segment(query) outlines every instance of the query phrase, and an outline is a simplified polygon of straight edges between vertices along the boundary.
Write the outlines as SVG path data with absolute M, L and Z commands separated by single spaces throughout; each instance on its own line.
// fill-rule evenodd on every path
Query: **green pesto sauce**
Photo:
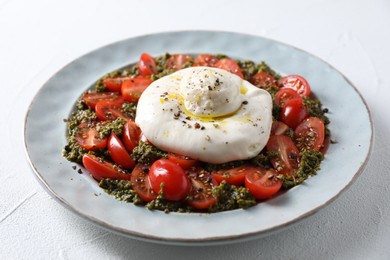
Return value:
M 167 152 L 161 150 L 153 146 L 146 143 L 147 142 L 140 141 L 138 146 L 134 147 L 133 152 L 131 156 L 137 163 L 151 164 L 155 161 L 162 158 L 167 158 Z
M 130 181 L 128 180 L 120 180 L 102 179 L 99 183 L 99 187 L 100 187 L 105 190 L 104 191 L 113 196 L 117 199 L 120 200 L 131 203 L 138 204 L 142 204 L 142 199 L 138 196 L 137 192 L 132 189 L 132 185 Z
M 127 121 L 125 119 L 119 118 L 114 119 L 116 120 L 110 121 L 103 121 L 98 123 L 97 126 L 98 131 L 100 138 L 104 138 L 107 137 L 113 133 L 117 135 L 122 135 L 123 129 Z

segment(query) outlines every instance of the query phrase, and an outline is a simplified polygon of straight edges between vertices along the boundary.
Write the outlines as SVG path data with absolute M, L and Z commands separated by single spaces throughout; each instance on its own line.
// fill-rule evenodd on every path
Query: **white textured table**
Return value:
M 390 61 L 390 2 L 384 0 L 366 1 L 303 1 L 202 1 L 98 1 L 0 0 L 0 46 L 1 102 L 0 135 L 2 139 L 0 153 L 0 259 L 133 259 L 378 259 L 390 259 L 390 253 L 390 141 L 389 137 L 390 127 L 390 81 L 389 77 Z M 192 247 L 165 246 L 136 241 L 103 230 L 73 214 L 50 197 L 37 182 L 26 160 L 23 143 L 23 132 L 24 118 L 28 105 L 42 84 L 53 74 L 71 61 L 91 50 L 115 41 L 148 33 L 190 29 L 198 29 L 232 31 L 264 36 L 284 42 L 305 50 L 327 61 L 347 76 L 362 94 L 368 103 L 375 126 L 375 139 L 371 157 L 366 168 L 354 184 L 333 203 L 301 222 L 276 234 L 261 239 L 226 246 Z

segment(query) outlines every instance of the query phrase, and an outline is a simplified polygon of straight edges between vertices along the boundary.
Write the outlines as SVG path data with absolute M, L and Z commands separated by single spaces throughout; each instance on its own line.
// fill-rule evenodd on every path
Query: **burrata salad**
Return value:
M 67 143 L 62 154 L 69 160 L 76 163 L 72 168 L 81 173 L 89 173 L 103 190 L 120 200 L 144 206 L 152 210 L 161 210 L 165 212 L 217 212 L 251 207 L 305 181 L 309 177 L 316 174 L 330 141 L 329 120 L 326 115 L 328 111 L 313 94 L 309 82 L 301 75 L 280 75 L 264 62 L 257 63 L 246 60 L 236 60 L 222 54 L 207 54 L 193 55 L 168 53 L 155 57 L 144 52 L 137 63 L 107 74 L 97 80 L 93 87 L 81 95 L 67 121 Z

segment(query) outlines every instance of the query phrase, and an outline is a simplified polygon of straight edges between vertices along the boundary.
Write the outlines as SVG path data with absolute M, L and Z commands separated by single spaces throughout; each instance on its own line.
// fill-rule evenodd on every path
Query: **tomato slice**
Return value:
M 138 196 L 144 201 L 147 202 L 151 201 L 157 198 L 157 193 L 155 193 L 150 183 L 150 179 L 148 174 L 149 170 L 148 166 L 144 164 L 136 164 L 136 165 L 131 174 L 131 180 L 133 189 L 137 192 Z
M 246 173 L 256 169 L 256 167 L 249 165 L 243 165 L 230 169 L 225 169 L 214 171 L 212 173 L 212 177 L 219 183 L 220 183 L 225 180 L 228 184 L 239 186 L 241 186 L 244 182 Z
M 266 146 L 267 151 L 277 152 L 278 156 L 274 158 L 271 158 L 271 162 L 273 166 L 277 171 L 279 173 L 286 175 L 293 175 L 293 169 L 297 169 L 299 165 L 298 165 L 300 158 L 298 149 L 290 137 L 283 135 L 271 135 Z
M 266 169 L 258 167 L 256 168 L 258 169 L 248 172 L 245 177 L 245 186 L 251 193 L 255 198 L 261 200 L 266 199 L 272 196 L 277 193 L 280 189 L 282 185 L 282 181 L 277 178 L 278 173 L 272 169 Z
M 325 132 L 325 128 L 324 124 L 322 120 L 316 117 L 309 117 L 300 123 L 295 130 L 294 135 L 297 146 L 300 151 L 307 150 L 315 150 L 319 151 L 322 147 L 324 143 Z
M 311 88 L 309 84 L 302 76 L 296 75 L 290 75 L 282 78 L 278 80 L 277 84 L 281 87 L 279 88 L 289 88 L 295 90 L 299 95 L 304 96 L 310 96 L 311 90 Z
M 88 92 L 83 94 L 82 99 L 85 104 L 94 109 L 96 105 L 99 101 L 106 100 L 116 103 L 118 103 L 122 104 L 124 101 L 123 97 L 118 93 L 116 92 Z
M 115 133 L 112 133 L 109 138 L 108 141 L 108 151 L 112 160 L 116 163 L 125 168 L 133 168 L 135 164 L 135 161 L 131 158 L 129 154 L 125 148 L 122 142 Z
M 224 58 L 220 60 L 215 64 L 215 67 L 229 71 L 229 72 L 237 75 L 242 78 L 244 78 L 243 74 L 240 67 L 239 66 L 236 62 L 232 60 L 227 58 Z
M 122 140 L 124 145 L 126 149 L 131 154 L 135 146 L 138 146 L 141 136 L 142 133 L 141 132 L 140 128 L 131 120 L 129 120 L 124 126 L 124 127 L 122 135 Z
M 309 117 L 309 113 L 303 103 L 303 102 L 302 98 L 296 98 L 288 101 L 287 102 L 282 108 L 280 113 L 280 117 L 281 121 L 288 125 L 290 127 L 294 129 L 306 118 Z
M 199 66 L 214 67 L 216 63 L 218 60 L 214 55 L 208 54 L 203 54 L 199 55 L 195 58 L 193 66 Z
M 124 82 L 123 82 L 121 90 L 123 97 L 126 101 L 133 102 L 137 102 L 143 92 L 152 82 L 152 80 L 148 78 L 133 78 Z
M 107 78 L 103 80 L 103 83 L 108 90 L 115 92 L 120 92 L 121 90 L 122 83 L 127 80 L 131 79 L 132 78 L 127 76 L 125 77 L 113 77 Z
M 270 74 L 266 72 L 259 72 L 252 76 L 252 77 L 250 81 L 252 84 L 256 86 L 261 88 L 266 89 L 274 85 L 275 85 L 276 81 L 274 77 Z
M 182 155 L 172 153 L 168 153 L 168 160 L 169 160 L 179 165 L 184 169 L 187 169 L 198 165 L 199 163 L 199 161 L 190 158 L 190 157 Z
M 165 159 L 159 159 L 153 163 L 150 169 L 149 174 L 150 182 L 153 189 L 156 194 L 162 189 L 164 197 L 168 200 L 177 201 L 183 200 L 188 194 L 191 186 L 189 181 L 184 171 L 180 166 L 173 162 L 169 160 Z
M 142 54 L 138 63 L 138 66 L 139 74 L 144 77 L 150 76 L 157 73 L 157 68 L 156 63 L 153 57 L 147 53 L 142 53 Z
M 281 89 L 275 94 L 274 101 L 276 104 L 282 107 L 290 100 L 293 99 L 299 99 L 301 96 L 294 90 L 290 88 L 285 88 Z
M 89 154 L 84 154 L 82 160 L 84 166 L 95 179 L 99 181 L 99 180 L 107 178 L 112 179 L 123 179 L 130 180 L 131 176 L 131 175 L 119 167 L 115 165 L 96 156 Z
M 99 120 L 103 121 L 110 120 L 114 120 L 119 117 L 124 119 L 126 120 L 130 120 L 130 118 L 125 115 L 121 112 L 121 104 L 112 102 L 110 101 L 105 100 L 98 102 L 95 107 L 96 113 L 96 114 Z
M 213 187 L 217 186 L 218 184 L 215 179 L 213 179 L 210 173 L 203 169 L 199 167 L 193 167 L 185 171 L 190 181 L 191 185 L 191 190 L 189 195 L 187 198 L 186 203 L 190 206 L 196 209 L 206 209 L 217 203 L 217 199 L 212 195 L 212 191 Z
M 78 127 L 78 129 L 75 135 L 75 138 L 78 144 L 84 149 L 92 151 L 98 149 L 104 149 L 107 145 L 107 138 L 100 138 L 99 134 L 95 126 L 87 123 L 85 122 L 86 123 L 81 123 Z
M 191 63 L 193 59 L 191 56 L 183 54 L 175 54 L 168 58 L 168 59 L 166 62 L 165 67 L 166 69 L 179 70 L 185 68 L 187 64 Z
M 289 128 L 286 124 L 280 121 L 273 121 L 271 129 L 271 135 L 282 135 L 286 133 Z

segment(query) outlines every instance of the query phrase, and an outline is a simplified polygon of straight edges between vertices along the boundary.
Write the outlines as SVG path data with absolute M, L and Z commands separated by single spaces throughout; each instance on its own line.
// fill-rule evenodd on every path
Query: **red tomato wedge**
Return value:
M 237 75 L 242 78 L 244 78 L 243 74 L 240 67 L 239 66 L 236 62 L 230 59 L 226 58 L 219 60 L 215 65 L 215 67 L 226 70 L 227 71 Z
M 124 127 L 122 135 L 122 140 L 124 145 L 126 149 L 131 154 L 135 146 L 138 146 L 141 136 L 142 133 L 141 132 L 140 128 L 131 120 L 129 120 L 124 126 Z
M 296 98 L 288 101 L 287 102 L 282 108 L 281 112 L 280 113 L 280 120 L 286 124 L 291 128 L 295 129 L 305 118 L 309 117 L 309 113 L 303 103 L 303 102 L 302 98 Z
M 244 183 L 245 179 L 245 175 L 249 172 L 256 170 L 257 168 L 253 166 L 247 165 L 243 165 L 230 169 L 226 169 L 214 171 L 212 173 L 212 177 L 219 183 L 220 183 L 225 180 L 228 184 L 239 186 L 240 186 Z
M 149 176 L 151 185 L 155 193 L 157 193 L 162 189 L 164 196 L 167 200 L 178 201 L 182 200 L 188 195 L 191 186 L 189 181 L 184 171 L 180 166 L 173 162 L 169 160 L 165 159 L 159 159 L 153 163 L 149 171 Z
M 199 161 L 192 159 L 187 156 L 172 153 L 168 153 L 168 160 L 169 160 L 179 165 L 184 169 L 187 169 L 198 165 L 199 163 Z
M 133 189 L 137 192 L 138 195 L 143 201 L 148 202 L 153 200 L 157 198 L 157 193 L 155 193 L 150 183 L 150 179 L 148 174 L 149 170 L 148 166 L 144 164 L 136 164 L 136 165 L 131 174 L 131 181 Z
M 322 120 L 316 117 L 309 117 L 301 122 L 296 128 L 294 132 L 294 135 L 297 146 L 300 151 L 307 150 L 315 150 L 319 151 L 322 147 L 324 143 L 325 132 L 325 128 L 324 124 Z
M 195 58 L 193 66 L 199 66 L 214 67 L 216 63 L 218 60 L 214 55 L 206 54 L 201 54 Z
M 189 195 L 187 198 L 186 203 L 190 206 L 196 209 L 206 209 L 217 203 L 217 199 L 213 196 L 211 192 L 212 188 L 219 184 L 211 177 L 210 173 L 199 167 L 193 167 L 185 171 L 190 181 L 191 185 L 191 190 Z
M 89 154 L 84 154 L 82 160 L 84 166 L 95 179 L 99 181 L 99 180 L 107 178 L 112 179 L 123 179 L 130 180 L 131 176 L 130 174 L 123 170 L 119 167 L 115 165 L 96 156 Z
M 275 170 L 271 169 L 266 169 L 258 167 L 257 170 L 251 171 L 246 174 L 245 179 L 245 186 L 251 193 L 255 198 L 261 200 L 266 199 L 272 196 L 277 193 L 280 189 L 282 185 L 282 181 L 277 178 L 277 174 L 278 174 Z
M 175 54 L 168 58 L 168 59 L 166 62 L 165 67 L 166 69 L 179 70 L 184 68 L 187 64 L 192 62 L 193 60 L 193 59 L 190 55 L 180 54 Z
M 104 79 L 103 83 L 108 90 L 115 92 L 120 92 L 121 90 L 122 83 L 127 80 L 131 79 L 131 77 L 112 77 Z
M 103 100 L 103 101 L 98 102 L 95 107 L 96 114 L 99 120 L 103 121 L 110 120 L 114 120 L 119 117 L 125 119 L 125 120 L 129 120 L 131 119 L 121 112 L 121 104 L 117 103 L 114 103 L 110 101 Z
M 95 109 L 96 104 L 100 101 L 106 100 L 114 103 L 118 103 L 122 104 L 124 101 L 123 97 L 118 93 L 116 92 L 88 92 L 83 94 L 82 99 L 84 103 L 93 109 Z
M 286 133 L 289 128 L 286 124 L 280 121 L 273 121 L 271 129 L 271 135 L 282 135 Z
M 147 53 L 143 53 L 140 58 L 138 65 L 139 74 L 144 77 L 150 76 L 157 73 L 157 67 L 154 58 Z
M 259 72 L 252 76 L 252 77 L 250 81 L 252 84 L 256 86 L 261 88 L 266 89 L 274 85 L 275 85 L 276 81 L 274 77 L 270 74 L 266 72 Z
M 301 97 L 295 90 L 288 88 L 282 88 L 284 89 L 280 89 L 275 95 L 274 100 L 276 104 L 282 107 L 290 100 L 293 99 L 298 99 Z
M 121 90 L 122 95 L 125 100 L 129 102 L 137 102 L 139 99 L 144 90 L 152 83 L 152 80 L 148 78 L 133 78 L 124 82 L 123 82 Z
M 108 149 L 111 159 L 116 163 L 125 168 L 133 168 L 135 164 L 135 161 L 131 158 L 129 154 L 125 148 L 122 142 L 115 133 L 112 133 L 109 138 L 108 141 Z
M 282 78 L 278 80 L 277 84 L 281 87 L 279 88 L 289 88 L 294 90 L 301 96 L 310 96 L 311 90 L 311 88 L 308 82 L 302 76 L 296 75 L 290 75 Z
M 98 149 L 104 149 L 107 145 L 107 138 L 100 138 L 99 134 L 97 130 L 94 125 L 89 124 L 85 122 L 86 123 L 82 123 L 78 126 L 78 130 L 76 134 L 75 133 L 75 138 L 78 144 L 83 148 L 87 150 L 91 150 L 92 151 Z
M 292 175 L 294 169 L 297 169 L 299 165 L 298 165 L 300 158 L 298 149 L 290 137 L 283 135 L 274 135 L 270 136 L 269 140 L 266 146 L 267 151 L 277 152 L 278 156 L 270 160 L 274 168 L 279 173 L 286 175 Z

